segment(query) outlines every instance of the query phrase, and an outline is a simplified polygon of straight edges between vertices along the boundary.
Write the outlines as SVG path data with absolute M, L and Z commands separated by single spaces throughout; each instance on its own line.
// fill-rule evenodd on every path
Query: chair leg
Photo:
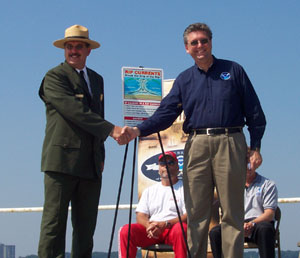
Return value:
M 149 250 L 147 250 L 145 254 L 144 258 L 148 258 L 149 252 Z M 157 257 L 156 251 L 153 251 L 154 255 L 154 258 L 158 258 Z

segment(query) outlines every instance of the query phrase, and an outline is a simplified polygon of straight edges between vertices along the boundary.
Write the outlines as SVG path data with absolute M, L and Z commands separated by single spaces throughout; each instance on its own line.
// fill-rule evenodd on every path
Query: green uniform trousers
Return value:
M 187 234 L 189 247 L 192 257 L 199 258 L 207 257 L 207 250 L 208 230 L 211 216 L 214 188 L 216 185 L 222 211 L 222 221 L 221 225 L 222 229 L 222 250 L 224 258 L 239 258 L 243 257 L 243 250 L 244 234 L 243 230 L 244 214 L 244 191 L 246 175 L 247 153 L 247 147 L 244 135 L 243 133 L 234 133 L 211 136 L 192 134 L 189 137 L 184 150 L 184 160 L 183 177 L 185 200 L 188 218 L 188 230 Z
M 90 179 L 86 179 L 55 172 L 45 172 L 44 178 L 45 196 L 44 207 L 41 225 L 41 229 L 38 253 L 39 258 L 63 258 L 65 255 L 65 245 L 66 229 L 69 203 L 71 202 L 72 209 L 71 214 L 71 219 L 73 228 L 71 257 L 76 258 L 92 258 L 93 238 L 96 225 L 101 186 L 101 178 Z

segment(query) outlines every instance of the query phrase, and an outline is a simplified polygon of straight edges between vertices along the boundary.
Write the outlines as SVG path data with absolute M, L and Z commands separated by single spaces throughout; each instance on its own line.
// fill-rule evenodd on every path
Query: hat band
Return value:
M 88 39 L 89 41 L 89 38 L 82 36 L 68 36 L 70 37 L 65 37 L 65 39 L 72 38 L 77 38 Z

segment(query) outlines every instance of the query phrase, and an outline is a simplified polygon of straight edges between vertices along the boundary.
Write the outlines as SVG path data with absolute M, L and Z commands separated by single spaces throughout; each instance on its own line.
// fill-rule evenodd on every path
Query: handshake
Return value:
M 132 140 L 134 139 L 140 135 L 140 131 L 137 127 L 133 127 L 125 126 L 123 128 L 118 126 L 115 126 L 109 135 L 117 141 L 119 145 L 123 145 L 127 144 Z

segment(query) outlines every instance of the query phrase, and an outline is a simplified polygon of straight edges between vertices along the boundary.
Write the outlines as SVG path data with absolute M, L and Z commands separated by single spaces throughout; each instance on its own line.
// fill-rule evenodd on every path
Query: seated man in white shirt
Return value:
M 245 238 L 245 242 L 255 242 L 258 246 L 260 258 L 275 258 L 275 240 L 274 217 L 277 206 L 278 192 L 275 183 L 272 181 L 247 168 L 246 182 L 244 196 L 245 218 L 244 226 Z M 221 258 L 222 249 L 221 230 L 221 226 L 219 225 L 211 229 L 209 234 L 212 251 L 215 258 Z M 226 240 L 230 242 L 230 239 Z
M 131 224 L 130 235 L 129 258 L 136 258 L 137 247 L 144 247 L 158 243 L 162 243 L 172 245 L 176 258 L 187 258 L 187 251 L 178 216 L 166 168 L 166 163 L 167 162 L 178 206 L 183 224 L 183 226 L 186 236 L 186 222 L 187 218 L 184 201 L 183 186 L 182 181 L 178 179 L 179 168 L 177 158 L 175 153 L 170 151 L 165 152 L 166 158 L 166 162 L 162 154 L 159 157 L 159 174 L 161 178 L 161 183 L 154 184 L 144 190 L 141 197 L 136 210 L 136 217 L 137 223 Z M 119 230 L 119 257 L 126 258 L 127 251 L 128 223 Z

